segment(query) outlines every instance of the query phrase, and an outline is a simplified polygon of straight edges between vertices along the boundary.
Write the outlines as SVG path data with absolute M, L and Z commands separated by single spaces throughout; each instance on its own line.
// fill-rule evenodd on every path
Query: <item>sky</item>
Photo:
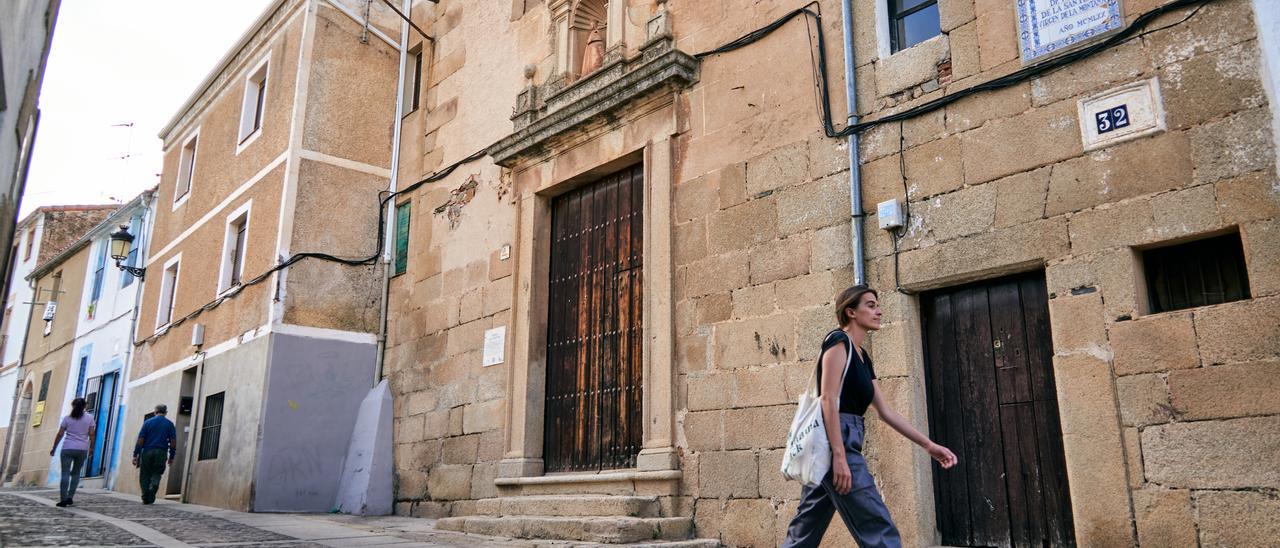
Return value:
M 20 216 L 44 205 L 125 202 L 158 183 L 162 160 L 161 140 L 156 136 L 225 53 L 273 0 L 62 0 L 40 98 L 41 119 Z

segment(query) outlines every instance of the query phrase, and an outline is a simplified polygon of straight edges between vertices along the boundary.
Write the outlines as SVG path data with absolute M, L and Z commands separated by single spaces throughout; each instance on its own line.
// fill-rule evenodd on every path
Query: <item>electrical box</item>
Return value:
M 191 346 L 201 347 L 204 343 L 204 333 L 205 329 L 203 324 L 195 324 L 192 329 L 191 338 Z
M 903 206 L 901 201 L 895 198 L 879 203 L 877 207 L 878 220 L 880 229 L 888 230 L 904 227 L 904 221 Z

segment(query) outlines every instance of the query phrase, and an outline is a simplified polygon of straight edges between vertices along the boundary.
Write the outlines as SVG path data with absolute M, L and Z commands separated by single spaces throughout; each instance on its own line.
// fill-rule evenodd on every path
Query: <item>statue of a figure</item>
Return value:
M 603 63 L 605 52 L 605 48 L 598 24 L 593 22 L 581 62 L 581 69 L 579 77 L 585 76 L 601 67 Z

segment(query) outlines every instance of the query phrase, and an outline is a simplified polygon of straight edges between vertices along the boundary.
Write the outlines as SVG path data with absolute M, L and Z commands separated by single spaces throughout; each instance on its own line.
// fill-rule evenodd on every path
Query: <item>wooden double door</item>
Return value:
M 934 465 L 935 499 L 942 544 L 952 546 L 1074 546 L 1074 535 L 1053 373 L 1047 292 L 1042 272 L 957 287 L 925 294 L 921 301 L 925 335 L 926 379 L 931 436 L 938 442 L 953 449 L 961 463 L 948 471 Z
M 642 359 L 643 169 L 637 165 L 555 198 L 552 203 L 547 340 L 547 371 L 545 395 L 544 465 L 547 472 L 584 471 L 633 467 L 642 444 Z

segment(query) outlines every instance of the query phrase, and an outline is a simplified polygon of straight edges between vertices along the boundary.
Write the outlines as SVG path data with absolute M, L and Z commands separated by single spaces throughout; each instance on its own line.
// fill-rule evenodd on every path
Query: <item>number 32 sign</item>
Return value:
M 1099 135 L 1107 133 L 1116 129 L 1126 127 L 1130 124 L 1127 104 L 1123 104 L 1100 112 L 1095 113 L 1096 130 Z

